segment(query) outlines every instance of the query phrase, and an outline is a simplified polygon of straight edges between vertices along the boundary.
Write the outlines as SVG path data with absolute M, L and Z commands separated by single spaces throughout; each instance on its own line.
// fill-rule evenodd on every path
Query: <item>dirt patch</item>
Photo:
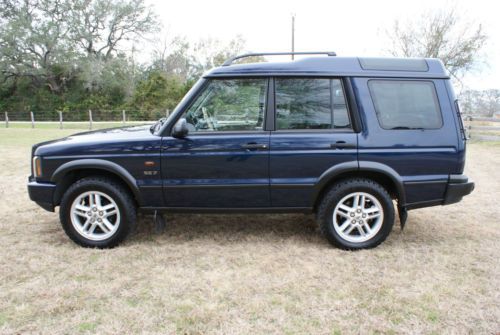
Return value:
M 171 333 L 206 334 L 295 333 L 311 334 L 364 333 L 476 333 L 491 334 L 500 331 L 500 239 L 498 219 L 500 188 L 500 146 L 473 145 L 469 146 L 467 172 L 477 183 L 475 192 L 459 204 L 411 211 L 404 233 L 397 224 L 387 241 L 373 251 L 347 252 L 332 248 L 319 233 L 313 217 L 305 215 L 177 215 L 168 217 L 168 229 L 162 235 L 153 235 L 149 218 L 141 218 L 138 232 L 119 248 L 105 251 L 79 248 L 67 238 L 60 227 L 57 214 L 45 212 L 29 201 L 26 190 L 26 177 L 29 172 L 29 146 L 0 146 L 0 270 L 0 333 Z

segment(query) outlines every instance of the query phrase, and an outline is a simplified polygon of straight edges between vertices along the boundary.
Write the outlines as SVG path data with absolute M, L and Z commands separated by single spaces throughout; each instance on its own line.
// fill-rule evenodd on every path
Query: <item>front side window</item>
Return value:
M 264 112 L 266 103 L 267 79 L 228 79 L 226 80 L 212 80 L 183 116 L 186 120 L 190 132 L 241 131 L 258 131 L 263 129 Z
M 436 129 L 442 127 L 442 120 L 441 113 L 434 84 L 429 81 L 408 81 L 386 80 L 369 80 L 369 88 L 373 101 L 378 120 L 382 128 L 387 129 Z
M 340 79 L 318 78 L 278 78 L 276 81 L 275 95 L 276 99 L 276 126 L 277 130 L 314 129 L 351 128 L 346 101 L 342 85 Z

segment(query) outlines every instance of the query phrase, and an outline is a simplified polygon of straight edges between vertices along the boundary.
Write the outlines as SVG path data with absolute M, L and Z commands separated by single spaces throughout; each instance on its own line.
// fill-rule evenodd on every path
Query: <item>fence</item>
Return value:
M 0 120 L 6 128 L 13 127 L 50 128 L 68 129 L 77 128 L 85 128 L 90 129 L 134 124 L 149 123 L 169 115 L 169 110 L 161 111 L 116 110 L 88 110 L 86 111 L 49 111 L 27 112 L 5 112 L 0 115 Z
M 113 127 L 153 122 L 161 118 L 169 115 L 169 111 L 111 110 L 88 110 L 86 111 L 49 111 L 27 112 L 7 112 L 0 114 L 0 122 L 4 123 L 5 127 L 57 128 L 62 129 L 66 128 L 71 129 L 87 129 Z M 480 141 L 500 141 L 500 118 L 490 118 L 468 115 L 464 117 L 464 125 L 470 139 Z
M 484 141 L 500 141 L 500 118 L 490 118 L 474 116 L 464 116 L 464 125 L 468 134 L 468 136 L 471 140 Z

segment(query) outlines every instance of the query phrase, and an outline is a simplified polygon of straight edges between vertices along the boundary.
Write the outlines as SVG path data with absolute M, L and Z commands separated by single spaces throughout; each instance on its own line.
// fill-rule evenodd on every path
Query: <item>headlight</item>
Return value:
M 42 175 L 41 162 L 41 158 L 37 156 L 34 156 L 32 162 L 32 166 L 33 174 L 35 178 L 39 177 Z

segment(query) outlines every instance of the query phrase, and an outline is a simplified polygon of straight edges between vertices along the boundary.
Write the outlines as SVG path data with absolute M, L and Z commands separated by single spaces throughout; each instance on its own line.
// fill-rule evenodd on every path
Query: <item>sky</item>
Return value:
M 381 56 L 388 55 L 387 50 L 391 44 L 384 33 L 391 28 L 396 18 L 402 22 L 417 18 L 424 12 L 451 7 L 455 7 L 465 21 L 482 25 L 489 39 L 481 55 L 480 65 L 471 73 L 464 78 L 465 88 L 479 89 L 500 88 L 500 20 L 498 14 L 500 7 L 492 0 L 472 0 L 455 1 L 433 0 L 407 1 L 403 0 L 347 1 L 290 0 L 286 1 L 260 0 L 243 1 L 227 0 L 190 1 L 145 0 L 153 7 L 163 26 L 162 34 L 168 37 L 181 36 L 191 42 L 195 42 L 203 38 L 214 38 L 226 42 L 240 34 L 245 39 L 248 51 L 257 52 L 272 52 L 289 51 L 291 47 L 291 15 L 295 13 L 295 51 L 336 51 L 339 56 Z

